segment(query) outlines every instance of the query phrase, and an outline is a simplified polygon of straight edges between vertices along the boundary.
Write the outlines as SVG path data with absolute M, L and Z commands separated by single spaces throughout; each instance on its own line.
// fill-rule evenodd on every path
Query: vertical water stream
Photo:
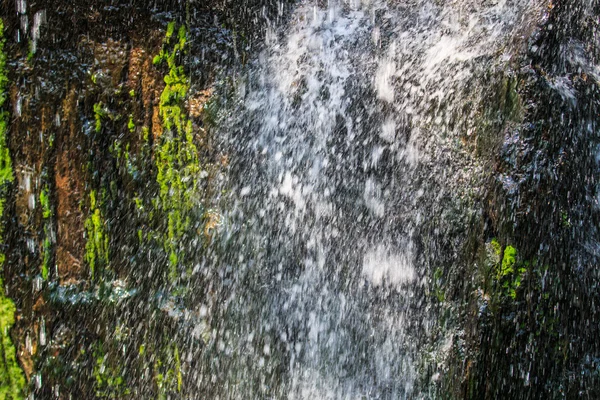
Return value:
M 213 308 L 220 339 L 214 341 L 215 351 L 230 355 L 228 366 L 221 365 L 211 372 L 227 398 L 246 398 L 263 394 L 275 397 L 306 399 L 372 398 L 391 399 L 415 397 L 429 385 L 424 379 L 440 379 L 435 359 L 448 349 L 456 332 L 440 333 L 431 294 L 425 285 L 436 269 L 452 270 L 467 239 L 461 230 L 481 211 L 476 201 L 483 168 L 464 141 L 477 129 L 479 106 L 486 94 L 485 75 L 504 68 L 510 60 L 519 33 L 539 17 L 539 2 L 422 1 L 418 2 L 351 1 L 301 2 L 285 28 L 268 33 L 264 50 L 235 85 L 237 91 L 222 119 L 221 145 L 231 157 L 229 192 L 230 212 L 224 217 L 225 256 L 218 257 L 219 292 L 226 301 Z

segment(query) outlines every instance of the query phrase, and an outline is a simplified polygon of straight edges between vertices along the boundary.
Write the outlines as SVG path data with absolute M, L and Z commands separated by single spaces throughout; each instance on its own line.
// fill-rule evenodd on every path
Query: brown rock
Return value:
M 191 117 L 198 118 L 201 116 L 203 111 L 206 104 L 213 95 L 213 88 L 209 88 L 199 92 L 192 97 L 189 98 L 186 105 L 187 105 L 188 113 Z
M 82 152 L 79 142 L 75 111 L 76 103 L 76 95 L 73 89 L 64 101 L 64 119 L 69 123 L 57 138 L 57 154 L 55 172 L 57 207 L 57 223 L 58 229 L 56 259 L 59 279 L 62 284 L 82 279 L 85 275 L 82 269 L 84 250 L 84 215 L 80 206 L 84 204 L 85 184 L 85 176 L 81 157 L 85 156 Z

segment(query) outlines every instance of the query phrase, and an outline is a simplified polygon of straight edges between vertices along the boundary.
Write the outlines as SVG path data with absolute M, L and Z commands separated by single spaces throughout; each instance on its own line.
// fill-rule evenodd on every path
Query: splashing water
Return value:
M 230 212 L 225 216 L 224 241 L 215 245 L 215 266 L 204 269 L 218 271 L 218 282 L 211 289 L 215 300 L 203 308 L 202 320 L 193 328 L 195 337 L 206 336 L 208 362 L 199 379 L 226 398 L 355 399 L 361 398 L 390 399 L 419 397 L 428 387 L 423 370 L 436 379 L 442 371 L 426 357 L 425 345 L 432 343 L 435 354 L 447 352 L 454 333 L 435 339 L 436 317 L 425 283 L 438 265 L 458 263 L 457 251 L 465 242 L 454 229 L 479 211 L 470 193 L 477 190 L 482 166 L 460 139 L 470 136 L 476 128 L 478 105 L 486 96 L 485 74 L 504 69 L 519 46 L 523 31 L 531 30 L 542 14 L 540 1 L 427 1 L 393 2 L 356 0 L 331 2 L 325 7 L 309 1 L 299 4 L 285 30 L 268 33 L 265 49 L 236 85 L 237 93 L 222 121 L 223 149 L 231 155 Z

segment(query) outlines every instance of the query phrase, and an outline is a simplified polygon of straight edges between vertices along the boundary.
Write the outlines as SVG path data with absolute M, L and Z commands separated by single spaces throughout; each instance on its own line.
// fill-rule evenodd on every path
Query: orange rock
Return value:
M 128 79 L 126 85 L 129 90 L 135 90 L 140 82 L 140 78 L 142 77 L 142 72 L 144 61 L 146 57 L 146 53 L 145 50 L 139 47 L 134 47 L 129 51 L 128 62 L 129 60 Z

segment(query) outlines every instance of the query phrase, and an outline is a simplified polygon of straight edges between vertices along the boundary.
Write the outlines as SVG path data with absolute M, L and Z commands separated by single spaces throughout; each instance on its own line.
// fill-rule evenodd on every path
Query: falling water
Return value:
M 476 129 L 478 105 L 486 96 L 485 73 L 506 68 L 523 33 L 540 19 L 540 1 L 385 2 L 355 1 L 301 2 L 285 27 L 269 30 L 264 49 L 235 85 L 236 92 L 221 119 L 222 148 L 232 157 L 227 199 L 230 209 L 223 222 L 224 251 L 236 254 L 218 257 L 219 294 L 228 300 L 210 308 L 219 337 L 212 345 L 229 360 L 209 372 L 224 398 L 272 397 L 298 399 L 410 398 L 426 394 L 429 379 L 440 379 L 435 360 L 442 360 L 456 332 L 450 331 L 440 338 L 432 300 L 425 283 L 439 265 L 454 265 L 466 238 L 457 237 L 456 225 L 466 225 L 480 210 L 474 201 L 482 166 L 461 140 Z

